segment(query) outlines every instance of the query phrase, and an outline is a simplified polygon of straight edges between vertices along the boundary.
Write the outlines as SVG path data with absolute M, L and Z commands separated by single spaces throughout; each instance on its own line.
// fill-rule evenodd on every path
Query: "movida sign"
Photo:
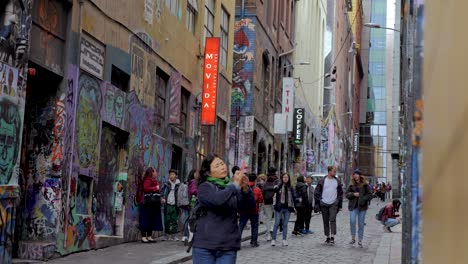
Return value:
M 218 75 L 219 56 L 220 42 L 220 38 L 216 37 L 211 38 L 206 38 L 205 52 L 203 80 L 203 92 L 202 103 L 201 124 L 203 125 L 215 125 L 216 117 L 216 101 L 217 97 Z

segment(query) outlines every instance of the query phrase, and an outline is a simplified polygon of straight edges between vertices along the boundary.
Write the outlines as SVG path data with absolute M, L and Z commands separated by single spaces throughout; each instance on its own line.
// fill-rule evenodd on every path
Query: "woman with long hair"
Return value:
M 142 238 L 141 240 L 143 243 L 154 242 L 156 241 L 152 239 L 152 231 L 163 231 L 162 217 L 161 214 L 161 204 L 157 202 L 152 202 L 147 198 L 152 195 L 159 196 L 160 194 L 160 184 L 157 180 L 157 172 L 151 167 L 146 169 L 143 180 L 143 191 L 145 198 L 142 202 L 139 207 L 139 226 L 141 233 Z
M 350 224 L 351 236 L 352 238 L 350 244 L 353 245 L 356 243 L 356 218 L 358 225 L 358 246 L 362 248 L 363 247 L 362 242 L 364 233 L 365 219 L 366 213 L 368 208 L 369 202 L 372 198 L 372 192 L 369 186 L 369 183 L 364 177 L 359 169 L 354 171 L 354 172 L 351 178 L 350 184 L 346 192 L 346 196 L 349 201 L 348 206 L 350 213 Z
M 193 239 L 193 248 L 192 255 L 194 264 L 206 264 L 227 263 L 231 264 L 236 262 L 237 252 L 240 248 L 241 240 L 241 235 L 238 224 L 238 211 L 248 205 L 255 205 L 255 201 L 251 190 L 248 185 L 249 181 L 242 171 L 236 171 L 233 177 L 233 181 L 231 184 L 228 174 L 227 166 L 221 158 L 212 154 L 206 157 L 202 163 L 200 171 L 200 177 L 198 189 L 198 199 L 200 208 L 203 212 L 198 219 L 196 228 Z
M 283 246 L 288 246 L 287 238 L 289 217 L 291 212 L 295 210 L 295 203 L 296 199 L 295 192 L 292 186 L 290 177 L 288 173 L 284 173 L 281 178 L 281 182 L 279 184 L 274 186 L 276 194 L 276 198 L 274 206 L 275 214 L 275 222 L 273 230 L 272 237 L 271 246 L 276 246 L 276 241 L 277 233 L 280 222 L 283 220 L 283 243 L 282 241 Z

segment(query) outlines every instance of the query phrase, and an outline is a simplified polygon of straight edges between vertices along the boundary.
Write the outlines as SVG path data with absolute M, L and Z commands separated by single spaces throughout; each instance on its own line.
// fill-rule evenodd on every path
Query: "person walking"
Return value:
M 265 217 L 264 221 L 266 226 L 267 234 L 267 241 L 270 241 L 273 230 L 273 207 L 275 192 L 275 188 L 274 188 L 278 181 L 277 173 L 277 169 L 271 166 L 268 170 L 268 176 L 267 180 L 263 186 L 262 195 L 263 193 L 264 203 L 263 208 Z
M 178 241 L 176 235 L 178 231 L 178 225 L 179 209 L 177 206 L 178 199 L 177 195 L 180 182 L 177 178 L 177 171 L 171 169 L 169 172 L 169 180 L 164 184 L 163 193 L 164 198 L 163 203 L 165 202 L 165 206 L 164 210 L 165 220 L 164 224 L 165 230 L 165 240 L 174 240 Z
M 305 226 L 306 214 L 309 207 L 308 190 L 308 188 L 305 182 L 304 177 L 305 176 L 300 176 L 297 178 L 296 191 L 297 200 L 296 204 L 297 216 L 294 228 L 292 234 L 296 235 L 301 235 L 306 233 L 305 230 Z
M 182 237 L 181 241 L 187 244 L 189 240 L 190 234 L 189 225 L 188 227 L 189 221 L 188 221 L 192 205 L 196 202 L 192 200 L 193 194 L 197 192 L 196 188 L 198 183 L 195 177 L 198 177 L 198 170 L 193 169 L 189 172 L 186 183 L 180 184 L 177 194 L 178 202 L 178 206 L 180 210 L 181 214 L 181 222 L 183 225 Z M 190 189 L 190 188 L 192 188 L 192 194 Z M 196 193 L 195 196 L 196 198 Z
M 160 189 L 160 185 L 156 178 L 157 178 L 157 172 L 150 166 L 145 172 L 142 185 L 143 196 L 139 206 L 139 226 L 141 233 L 141 243 L 155 242 L 152 237 L 152 231 L 163 231 L 163 228 L 161 212 Z
M 358 225 L 358 245 L 361 249 L 363 247 L 362 243 L 364 232 L 366 212 L 367 212 L 369 202 L 372 198 L 372 192 L 370 188 L 369 183 L 364 177 L 359 169 L 355 169 L 351 178 L 350 184 L 346 192 L 346 197 L 349 201 L 348 208 L 350 212 L 350 229 L 352 238 L 350 244 L 353 245 L 356 243 L 356 218 Z
M 314 232 L 310 230 L 310 222 L 312 217 L 314 202 L 314 188 L 312 184 L 312 176 L 307 176 L 306 178 L 307 190 L 309 205 L 306 211 L 305 216 L 305 228 L 304 233 L 308 234 L 312 234 Z
M 248 208 L 255 204 L 254 196 L 248 185 L 248 178 L 244 175 L 242 171 L 238 170 L 233 174 L 233 183 L 230 183 L 227 167 L 223 160 L 216 155 L 210 154 L 203 160 L 200 171 L 200 182 L 198 188 L 198 198 L 200 209 L 202 212 L 196 222 L 196 228 L 193 240 L 193 246 L 192 255 L 194 264 L 236 264 L 237 252 L 240 248 L 241 242 L 241 235 L 238 224 L 238 211 Z
M 193 170 L 189 173 L 189 177 L 188 182 L 189 180 L 188 189 L 188 193 L 190 201 L 190 210 L 189 217 L 196 205 L 198 200 L 197 195 L 198 197 L 198 187 L 200 176 L 200 174 L 198 170 Z M 190 216 L 186 221 L 185 227 L 187 230 L 185 234 L 187 235 L 187 240 L 183 242 L 187 245 L 188 245 L 189 241 L 192 241 L 193 236 L 193 232 L 190 229 L 189 220 Z
M 343 191 L 342 184 L 340 180 L 336 175 L 336 170 L 337 170 L 335 166 L 328 166 L 328 175 L 321 179 L 318 183 L 314 192 L 315 204 L 314 210 L 316 213 L 321 212 L 324 226 L 324 231 L 326 238 L 327 236 L 325 243 L 330 244 L 334 244 L 335 242 L 334 237 L 337 233 L 336 222 L 336 218 L 338 211 L 342 208 L 343 196 Z
M 280 184 L 275 186 L 276 197 L 274 206 L 275 214 L 275 222 L 272 236 L 271 247 L 276 245 L 277 232 L 282 218 L 283 222 L 283 230 L 282 234 L 283 240 L 282 242 L 283 246 L 288 246 L 287 235 L 289 218 L 291 212 L 295 211 L 295 205 L 296 197 L 294 189 L 291 185 L 291 181 L 290 177 L 288 173 L 284 173 L 281 178 Z
M 265 182 L 266 184 L 267 176 L 264 174 L 260 174 L 257 178 L 255 183 L 262 193 L 262 198 L 263 196 L 263 189 Z M 260 224 L 264 224 L 265 215 L 264 208 L 264 204 L 262 203 L 259 208 L 259 218 Z
M 250 244 L 254 247 L 259 247 L 258 240 L 259 218 L 259 208 L 263 201 L 263 196 L 261 190 L 256 186 L 255 182 L 257 178 L 255 174 L 253 173 L 249 175 L 249 186 L 253 193 L 255 199 L 256 205 L 255 207 L 248 210 L 240 211 L 240 220 L 239 222 L 240 228 L 241 235 L 248 221 L 250 220 L 251 228 L 251 239 Z

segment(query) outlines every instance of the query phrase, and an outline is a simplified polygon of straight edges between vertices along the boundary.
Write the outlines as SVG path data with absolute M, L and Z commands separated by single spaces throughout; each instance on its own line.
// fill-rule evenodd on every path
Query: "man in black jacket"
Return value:
M 264 221 L 266 225 L 267 231 L 267 241 L 271 241 L 271 234 L 273 226 L 272 218 L 273 216 L 273 198 L 275 194 L 275 191 L 274 186 L 278 184 L 277 169 L 271 166 L 268 170 L 268 177 L 266 182 L 263 187 L 262 193 L 264 200 L 264 207 L 263 205 L 265 217 Z
M 324 227 L 324 231 L 326 238 L 327 236 L 326 243 L 329 244 L 334 244 L 334 237 L 336 234 L 336 216 L 338 212 L 342 207 L 343 199 L 343 189 L 341 181 L 336 176 L 336 166 L 328 166 L 328 175 L 319 181 L 316 187 L 314 195 L 315 201 L 315 206 L 314 210 L 317 214 L 320 210 L 322 212 L 322 216 Z M 331 229 L 331 237 L 330 234 L 330 227 Z
M 314 204 L 314 188 L 312 184 L 312 176 L 308 175 L 306 179 L 307 191 L 309 204 L 308 202 L 308 206 L 309 205 L 306 212 L 305 219 L 305 228 L 304 233 L 308 234 L 312 234 L 314 232 L 310 230 L 310 223 L 312 215 Z

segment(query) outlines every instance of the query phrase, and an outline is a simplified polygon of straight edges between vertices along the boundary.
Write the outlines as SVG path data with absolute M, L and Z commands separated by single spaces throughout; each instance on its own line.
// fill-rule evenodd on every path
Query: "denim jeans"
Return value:
M 272 227 L 273 209 L 273 205 L 264 205 L 263 208 L 265 216 L 264 223 L 265 221 L 266 228 L 268 232 L 272 231 Z
M 250 220 L 251 226 L 251 241 L 257 241 L 258 239 L 259 219 L 259 214 L 249 214 L 245 215 L 241 215 L 240 218 L 239 224 L 240 228 L 240 232 L 242 233 L 248 221 L 249 220 Z
M 201 248 L 193 248 L 192 250 L 193 264 L 234 264 L 236 263 L 237 251 L 229 251 L 213 250 Z
M 275 240 L 276 240 L 277 236 L 278 227 L 282 218 L 283 218 L 283 233 L 282 231 L 283 240 L 287 240 L 288 228 L 288 224 L 290 216 L 290 212 L 288 208 L 282 208 L 279 212 L 275 210 L 275 222 L 273 230 L 272 239 Z
M 366 210 L 360 211 L 357 208 L 351 211 L 350 212 L 350 221 L 351 235 L 354 239 L 355 238 L 356 232 L 356 219 L 357 217 L 358 227 L 358 241 L 362 241 L 363 239 L 364 231 L 364 227 L 366 212 Z
M 400 221 L 394 218 L 388 218 L 383 224 L 387 227 L 392 227 L 397 225 L 400 224 Z

